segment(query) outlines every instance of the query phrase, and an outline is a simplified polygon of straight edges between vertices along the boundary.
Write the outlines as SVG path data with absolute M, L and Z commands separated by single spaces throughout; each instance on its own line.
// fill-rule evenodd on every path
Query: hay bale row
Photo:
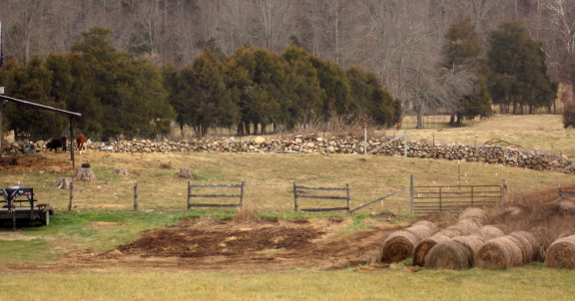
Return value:
M 426 257 L 430 250 L 436 245 L 442 242 L 447 241 L 454 237 L 470 235 L 478 231 L 487 220 L 485 211 L 479 208 L 468 208 L 463 211 L 459 217 L 458 222 L 452 226 L 439 232 L 427 239 L 423 240 L 414 248 L 413 259 L 413 264 L 419 266 L 426 266 Z
M 558 239 L 553 242 L 547 250 L 545 262 L 545 265 L 550 268 L 558 268 L 575 269 L 575 229 L 569 229 L 560 234 Z
M 455 237 L 447 241 L 441 242 L 434 246 L 427 254 L 425 260 L 427 268 L 434 269 L 464 269 L 473 265 L 473 259 L 475 251 L 487 240 L 504 235 L 502 231 L 493 226 L 488 225 L 483 227 L 476 233 L 472 235 Z
M 414 248 L 421 240 L 428 238 L 439 231 L 435 224 L 429 221 L 421 221 L 416 223 L 412 226 L 404 230 L 395 231 L 387 237 L 384 241 L 381 256 L 381 260 L 386 263 L 397 262 L 404 260 L 411 256 Z
M 539 252 L 542 245 L 538 238 L 532 233 L 524 231 L 515 231 L 510 234 L 492 239 L 482 244 L 477 250 L 474 255 L 474 262 L 477 267 L 503 269 L 509 267 L 520 266 L 524 264 L 535 260 L 540 257 Z

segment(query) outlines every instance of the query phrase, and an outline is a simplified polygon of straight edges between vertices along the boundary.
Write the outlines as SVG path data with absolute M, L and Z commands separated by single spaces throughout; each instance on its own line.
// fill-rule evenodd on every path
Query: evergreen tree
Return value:
M 65 108 L 65 103 L 61 101 L 56 101 L 50 97 L 51 83 L 52 73 L 45 66 L 42 60 L 38 56 L 34 56 L 26 67 L 22 66 L 14 59 L 6 63 L 2 72 L 2 77 L 6 90 L 6 94 L 13 97 L 63 109 Z M 59 136 L 64 133 L 67 123 L 67 118 L 60 114 L 24 105 L 10 103 L 6 108 L 4 116 L 7 116 L 8 122 L 8 128 L 15 131 L 16 136 L 24 134 L 30 135 L 30 139 L 48 139 L 52 137 Z
M 488 61 L 492 74 L 489 79 L 489 88 L 495 104 L 499 104 L 504 112 L 509 112 L 509 107 L 513 105 L 513 113 L 522 115 L 524 106 L 528 106 L 530 114 L 534 108 L 549 106 L 556 97 L 557 83 L 553 82 L 547 74 L 547 69 L 545 63 L 545 56 L 540 42 L 534 41 L 530 36 L 522 21 L 516 20 L 504 21 L 496 30 L 491 33 L 489 40 L 491 49 L 488 53 Z
M 346 76 L 349 81 L 352 96 L 358 104 L 358 115 L 367 117 L 378 125 L 392 126 L 399 121 L 400 116 L 395 104 L 393 98 L 389 92 L 383 89 L 379 80 L 375 74 L 371 72 L 365 72 L 358 67 L 351 67 L 346 72 Z
M 130 58 L 127 53 L 118 50 L 111 45 L 110 38 L 111 30 L 99 27 L 93 27 L 82 33 L 83 40 L 73 45 L 72 50 L 80 53 L 90 72 L 93 83 L 93 95 L 98 101 L 102 111 L 100 122 L 103 138 L 115 138 L 122 135 L 127 138 L 138 137 L 154 137 L 170 132 L 169 124 L 174 115 L 173 109 L 167 101 L 167 93 L 164 89 L 161 76 L 157 70 L 150 62 L 143 58 L 137 59 Z
M 474 82 L 474 89 L 460 96 L 459 102 L 460 106 L 452 115 L 450 122 L 452 124 L 460 124 L 462 116 L 471 119 L 477 116 L 485 117 L 489 117 L 491 113 L 490 99 L 486 82 L 488 71 L 485 67 L 484 60 L 480 57 L 482 50 L 478 40 L 478 36 L 473 26 L 469 17 L 462 21 L 453 23 L 446 34 L 444 43 L 442 49 L 443 60 L 441 66 L 455 73 L 460 70 L 469 72 L 475 76 L 469 79 Z

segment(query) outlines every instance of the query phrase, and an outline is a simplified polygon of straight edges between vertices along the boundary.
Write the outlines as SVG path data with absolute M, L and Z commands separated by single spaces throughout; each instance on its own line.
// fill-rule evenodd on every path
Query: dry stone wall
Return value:
M 191 140 L 156 142 L 149 140 L 140 140 L 104 142 L 96 142 L 88 145 L 89 151 L 98 151 L 116 153 L 155 153 L 180 152 L 245 153 L 288 153 L 301 154 L 316 153 L 328 155 L 333 154 L 364 154 L 364 143 L 362 139 L 332 137 L 327 139 L 320 137 L 306 137 L 299 135 L 291 138 L 278 137 L 274 138 L 257 137 L 249 139 L 225 138 L 214 140 Z M 575 173 L 575 164 L 566 157 L 541 151 L 491 145 L 473 146 L 457 144 L 432 143 L 426 140 L 408 141 L 408 157 L 436 159 L 459 160 L 496 164 L 540 170 L 554 171 L 568 173 Z M 376 149 L 371 155 L 404 156 L 404 142 L 400 140 L 389 142 L 385 139 L 369 139 L 367 143 L 367 152 Z M 4 150 L 4 154 L 11 154 L 28 152 L 32 149 L 36 151 L 45 151 L 45 141 L 40 141 L 33 143 L 12 143 Z

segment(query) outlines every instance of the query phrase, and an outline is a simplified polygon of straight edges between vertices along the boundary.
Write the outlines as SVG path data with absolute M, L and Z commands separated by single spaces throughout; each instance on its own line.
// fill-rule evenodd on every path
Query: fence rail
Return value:
M 245 186 L 245 182 L 241 182 L 241 184 L 223 185 L 192 185 L 191 182 L 188 182 L 188 186 L 187 209 L 190 209 L 192 207 L 233 207 L 243 206 L 243 202 Z M 209 188 L 239 188 L 241 193 L 237 194 L 206 194 L 192 193 L 192 188 L 198 188 L 202 189 Z M 239 198 L 239 203 L 225 203 L 227 204 L 219 203 L 192 203 L 191 200 L 193 198 Z
M 346 207 L 315 208 L 310 208 L 300 209 L 303 211 L 315 212 L 345 210 L 349 212 L 350 210 L 350 195 L 349 184 L 346 184 L 346 188 L 322 187 L 317 187 L 299 186 L 293 181 L 294 204 L 294 208 L 296 212 L 299 210 L 299 199 L 303 198 L 314 199 L 346 200 Z M 308 193 L 304 190 L 334 191 L 346 191 L 346 196 L 319 195 L 311 194 Z

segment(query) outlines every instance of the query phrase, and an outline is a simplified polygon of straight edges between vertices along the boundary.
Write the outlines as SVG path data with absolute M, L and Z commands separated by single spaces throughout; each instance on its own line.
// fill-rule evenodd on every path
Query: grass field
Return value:
M 0 300 L 54 300 L 63 298 L 77 300 L 351 300 L 570 300 L 575 292 L 574 270 L 550 270 L 539 264 L 504 270 L 433 271 L 396 264 L 382 269 L 377 265 L 333 271 L 320 271 L 305 269 L 283 272 L 258 270 L 245 274 L 163 269 L 130 269 L 114 267 L 112 260 L 109 267 L 58 272 L 3 271 L 1 265 L 26 263 L 40 265 L 57 262 L 63 253 L 78 250 L 106 250 L 138 238 L 141 231 L 175 224 L 182 216 L 200 216 L 231 217 L 234 210 L 186 210 L 187 180 L 174 176 L 180 167 L 190 168 L 198 177 L 196 184 L 230 184 L 246 181 L 246 205 L 262 215 L 277 217 L 317 217 L 323 215 L 293 214 L 293 181 L 306 186 L 350 187 L 353 208 L 408 186 L 410 174 L 414 176 L 417 185 L 457 185 L 457 161 L 353 155 L 323 155 L 182 153 L 137 155 L 92 153 L 80 156 L 77 162 L 89 162 L 98 178 L 95 182 L 75 182 L 74 209 L 68 213 L 69 192 L 52 187 L 58 178 L 70 174 L 52 174 L 33 169 L 20 173 L 0 172 L 0 187 L 18 183 L 34 188 L 37 198 L 54 206 L 56 212 L 49 227 L 22 227 L 14 233 L 10 227 L 0 228 Z M 575 158 L 575 131 L 562 129 L 560 116 L 537 115 L 496 117 L 462 127 L 407 132 L 410 138 L 471 144 L 481 144 L 491 138 L 497 138 L 529 148 L 545 150 Z M 461 179 L 463 184 L 499 184 L 505 178 L 513 191 L 525 195 L 546 191 L 545 196 L 550 200 L 555 199 L 557 187 L 574 187 L 574 175 L 464 162 L 461 166 Z M 349 231 L 382 223 L 397 224 L 408 223 L 412 218 L 409 214 L 408 192 L 359 210 Z M 373 218 L 370 213 L 386 209 L 399 216 L 389 222 Z M 133 187 L 137 181 L 139 189 L 139 211 L 132 213 Z M 85 227 L 92 222 L 119 222 L 121 227 L 97 228 Z M 127 168 L 132 175 L 126 177 L 115 176 L 112 172 L 119 167 Z M 43 154 L 49 160 L 62 158 L 65 154 Z M 325 205 L 306 200 L 307 206 Z M 172 168 L 162 168 L 160 163 L 170 163 Z M 339 212 L 337 216 L 349 218 L 346 214 Z

